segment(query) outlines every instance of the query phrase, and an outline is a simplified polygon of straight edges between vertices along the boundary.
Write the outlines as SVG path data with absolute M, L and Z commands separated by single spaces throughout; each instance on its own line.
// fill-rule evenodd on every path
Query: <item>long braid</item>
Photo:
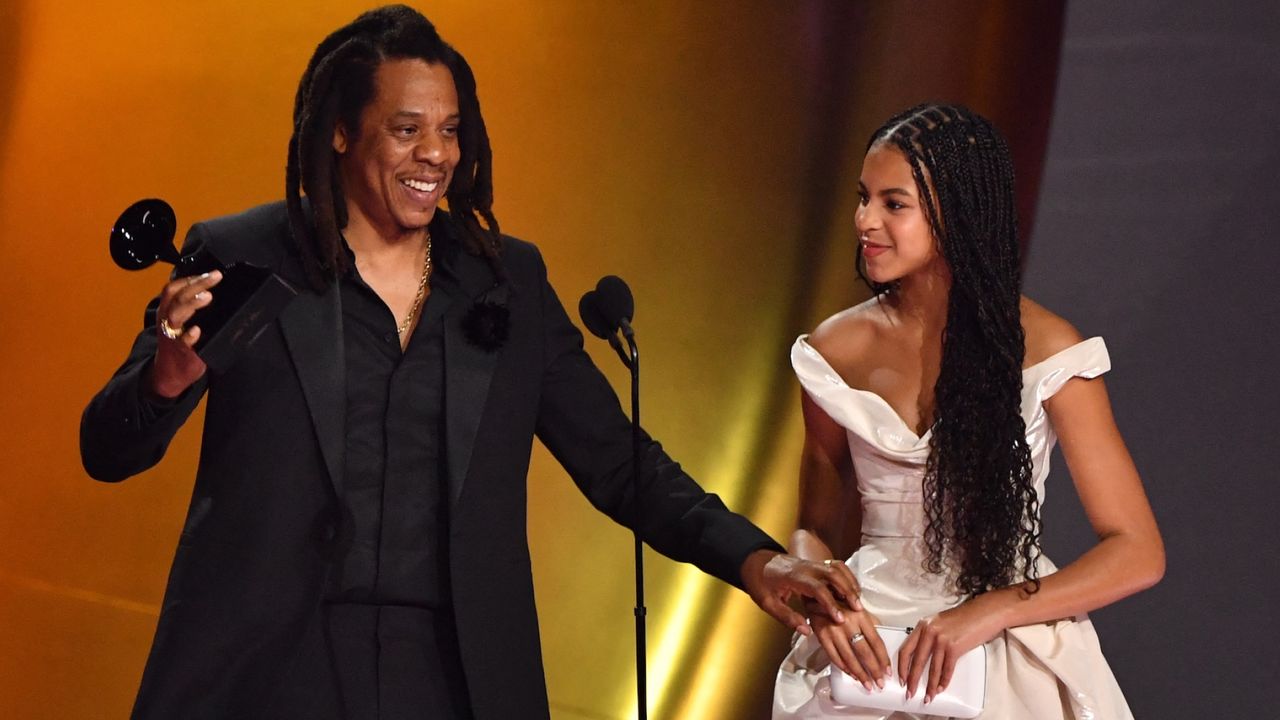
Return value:
M 500 263 L 501 236 L 498 222 L 492 211 L 493 195 L 492 152 L 485 124 L 480 109 L 474 76 L 468 63 L 455 52 L 454 80 L 459 92 L 460 103 L 467 103 L 470 107 L 461 110 L 476 119 L 475 123 L 462 129 L 460 133 L 461 157 L 454 181 L 447 194 L 450 210 L 459 220 L 475 243 L 475 249 L 488 260 L 497 278 L 506 280 L 505 268 Z
M 459 226 L 466 250 L 486 258 L 497 281 L 507 276 L 501 262 L 501 234 L 493 210 L 492 151 L 478 101 L 474 76 L 464 58 L 440 38 L 433 25 L 417 11 L 401 4 L 370 10 L 325 38 L 317 47 L 300 80 L 295 99 L 292 135 L 289 142 L 285 187 L 290 224 L 310 284 L 322 291 L 336 274 L 345 270 L 349 262 L 340 236 L 348 221 L 346 203 L 331 138 L 338 123 L 356 129 L 362 109 L 373 98 L 376 69 L 383 60 L 412 58 L 446 66 L 452 74 L 459 97 L 461 158 L 447 195 L 452 221 Z M 311 206 L 310 218 L 301 201 L 304 192 Z
M 303 170 L 303 157 L 308 158 L 309 169 L 325 164 L 326 154 L 316 152 L 315 143 L 317 114 L 313 105 L 317 95 L 314 89 L 314 78 L 318 68 L 355 35 L 369 29 L 372 20 L 363 16 L 352 23 L 332 33 L 317 46 L 301 78 L 296 92 L 293 113 L 293 132 L 289 140 L 286 170 L 286 198 L 292 234 L 298 246 L 308 280 L 316 289 L 323 289 L 329 277 L 340 268 L 346 254 L 335 251 L 341 244 L 335 236 L 346 223 L 345 202 L 335 202 L 334 198 L 342 198 L 341 192 L 335 194 L 331 157 L 329 176 L 323 183 L 316 183 L 317 178 Z M 311 202 L 314 218 L 317 194 L 328 195 L 326 218 L 312 222 L 304 212 L 300 194 L 305 190 Z M 342 212 L 341 223 L 336 216 L 336 212 Z
M 1039 500 L 1033 485 L 1032 464 L 1021 412 L 1022 368 L 1026 343 L 1020 317 L 1021 280 L 1012 166 L 1006 142 L 989 122 L 962 106 L 920 105 L 897 115 L 874 133 L 868 147 L 881 143 L 900 150 L 909 162 L 927 218 L 951 274 L 940 372 L 934 389 L 935 417 L 923 484 L 925 519 L 926 570 L 937 574 L 954 568 L 956 591 L 972 596 L 1026 578 L 1033 593 L 1040 587 L 1036 561 L 1040 553 Z M 869 283 L 877 294 L 894 291 L 892 285 Z
M 342 250 L 341 229 L 346 226 L 347 215 L 345 202 L 333 157 L 333 126 L 338 119 L 339 99 L 332 89 L 338 72 L 351 62 L 362 61 L 376 64 L 373 48 L 361 37 L 353 37 L 325 56 L 315 69 L 305 101 L 299 129 L 300 172 L 315 219 L 315 243 L 320 254 L 327 262 L 321 269 L 332 272 L 347 270 L 348 258 Z

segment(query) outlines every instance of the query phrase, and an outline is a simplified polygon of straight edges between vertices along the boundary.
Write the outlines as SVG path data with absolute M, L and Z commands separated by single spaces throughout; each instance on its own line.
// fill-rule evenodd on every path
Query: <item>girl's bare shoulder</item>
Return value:
M 1025 354 L 1024 365 L 1029 367 L 1066 349 L 1082 341 L 1082 336 L 1073 324 L 1023 295 L 1021 302 L 1021 317 L 1025 338 Z
M 866 356 L 881 335 L 891 324 L 890 307 L 880 299 L 873 297 L 865 302 L 832 315 L 817 326 L 807 339 L 808 343 L 835 367 L 848 367 L 856 364 Z

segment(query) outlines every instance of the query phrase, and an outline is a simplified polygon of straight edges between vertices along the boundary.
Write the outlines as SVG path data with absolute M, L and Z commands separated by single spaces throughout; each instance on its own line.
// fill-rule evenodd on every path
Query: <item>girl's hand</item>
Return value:
M 900 681 L 906 686 L 907 697 L 911 697 L 926 667 L 929 672 L 924 684 L 925 702 L 928 702 L 949 684 L 957 661 L 960 656 L 997 636 L 1004 628 L 994 607 L 992 594 L 988 593 L 969 600 L 956 607 L 924 619 L 917 624 L 898 653 L 898 669 Z
M 885 678 L 892 675 L 892 667 L 886 649 L 875 627 L 880 621 L 866 609 L 858 611 L 851 608 L 843 611 L 844 623 L 833 622 L 814 602 L 806 600 L 805 607 L 813 633 L 827 654 L 832 664 L 859 681 L 869 691 L 884 687 Z

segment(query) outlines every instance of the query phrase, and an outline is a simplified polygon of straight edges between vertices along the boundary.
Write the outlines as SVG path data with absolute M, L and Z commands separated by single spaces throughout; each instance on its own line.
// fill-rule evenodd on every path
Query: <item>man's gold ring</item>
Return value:
M 162 335 L 168 339 L 173 340 L 177 340 L 183 332 L 183 328 L 180 327 L 176 328 L 172 327 L 168 322 L 167 318 L 161 318 L 159 325 L 159 328 Z

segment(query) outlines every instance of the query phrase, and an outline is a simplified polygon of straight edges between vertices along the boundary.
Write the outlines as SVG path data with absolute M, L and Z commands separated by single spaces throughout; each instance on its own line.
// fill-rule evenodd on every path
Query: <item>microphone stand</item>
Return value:
M 629 319 L 635 309 L 629 287 L 617 276 L 607 276 L 598 283 L 597 288 L 583 295 L 579 304 L 579 312 L 584 324 L 595 336 L 606 339 L 630 372 L 631 386 L 632 466 L 634 563 L 636 583 L 636 603 L 634 608 L 636 645 L 637 715 L 640 720 L 647 720 L 647 660 L 645 626 L 647 612 L 644 602 L 643 546 L 639 529 L 643 516 L 641 477 L 641 451 L 642 439 L 640 421 L 639 378 L 639 351 Z M 602 295 L 606 307 L 601 307 Z M 623 349 L 623 339 L 628 347 Z
M 620 323 L 621 333 L 627 344 L 627 351 L 623 349 L 617 332 L 609 336 L 608 341 L 630 371 L 631 387 L 632 454 L 633 486 L 633 505 L 636 521 L 633 529 L 636 601 L 634 610 L 636 639 L 637 693 L 637 717 L 641 720 L 647 720 L 647 694 L 646 609 L 644 599 L 643 547 L 638 528 L 642 515 L 642 497 L 640 481 L 641 469 L 641 440 L 639 378 L 640 369 L 638 347 L 635 341 L 634 331 L 625 316 Z

